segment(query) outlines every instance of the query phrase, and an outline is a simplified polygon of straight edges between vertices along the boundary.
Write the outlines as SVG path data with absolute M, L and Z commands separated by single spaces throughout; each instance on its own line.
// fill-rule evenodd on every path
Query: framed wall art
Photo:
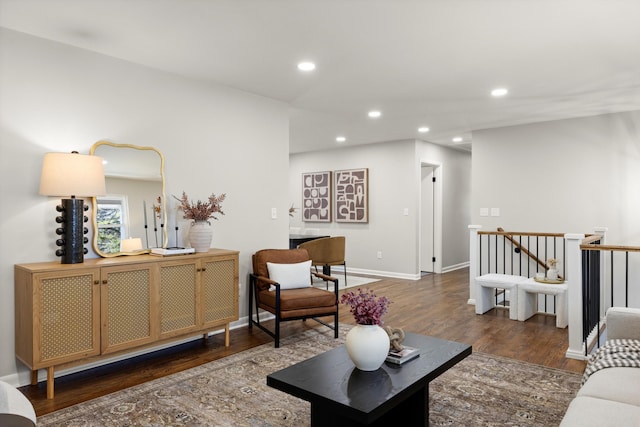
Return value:
M 335 222 L 361 223 L 368 223 L 368 168 L 363 169 L 356 169 L 335 171 Z
M 332 172 L 328 171 L 322 172 L 302 173 L 302 220 L 305 222 L 331 222 L 332 216 L 331 202 L 332 180 Z

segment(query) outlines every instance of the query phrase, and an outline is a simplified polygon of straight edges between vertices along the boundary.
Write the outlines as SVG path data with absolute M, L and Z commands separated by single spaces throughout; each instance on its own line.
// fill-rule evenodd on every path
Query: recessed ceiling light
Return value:
M 455 137 L 451 140 L 454 142 L 462 142 L 463 140 L 463 138 L 461 137 Z
M 336 136 L 336 141 L 339 142 L 345 142 L 346 140 L 347 139 L 343 136 L 338 136 L 337 138 Z
M 316 65 L 312 62 L 300 62 L 297 66 L 299 70 L 304 71 L 311 71 L 315 69 L 316 67 Z
M 497 88 L 493 90 L 492 89 L 491 95 L 494 97 L 500 97 L 506 95 L 508 92 L 509 91 L 505 88 Z
M 371 118 L 379 118 L 381 116 L 381 112 L 379 111 L 374 110 L 369 112 L 368 115 Z
M 422 127 L 418 128 L 418 130 L 420 133 L 426 133 L 430 131 L 429 127 Z

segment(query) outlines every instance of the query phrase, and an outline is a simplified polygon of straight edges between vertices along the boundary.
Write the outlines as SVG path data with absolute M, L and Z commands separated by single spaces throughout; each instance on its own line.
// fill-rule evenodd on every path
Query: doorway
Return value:
M 441 258 L 442 222 L 441 172 L 441 167 L 439 164 L 422 161 L 421 166 L 420 199 L 419 240 L 419 264 L 421 275 L 428 273 L 440 273 L 442 262 Z

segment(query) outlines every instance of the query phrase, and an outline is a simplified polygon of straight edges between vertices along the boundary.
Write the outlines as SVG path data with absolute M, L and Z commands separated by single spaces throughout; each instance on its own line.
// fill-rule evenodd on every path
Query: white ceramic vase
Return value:
M 189 234 L 189 239 L 191 247 L 195 249 L 196 252 L 208 252 L 211 246 L 212 236 L 213 232 L 212 227 L 207 221 L 195 221 L 191 226 Z
M 365 371 L 374 371 L 380 368 L 385 360 L 389 350 L 390 342 L 388 334 L 379 325 L 356 325 L 347 333 L 345 345 L 350 358 L 358 369 Z

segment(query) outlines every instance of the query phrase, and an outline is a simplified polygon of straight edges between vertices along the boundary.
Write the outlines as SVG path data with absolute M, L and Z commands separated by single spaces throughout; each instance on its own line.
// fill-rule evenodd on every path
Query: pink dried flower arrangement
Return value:
M 227 194 L 222 194 L 218 197 L 213 193 L 209 196 L 208 201 L 204 202 L 200 201 L 194 202 L 189 200 L 184 190 L 182 196 L 179 200 L 176 196 L 172 196 L 180 202 L 179 208 L 184 212 L 184 219 L 188 219 L 196 221 L 206 221 L 210 224 L 209 219 L 212 218 L 216 220 L 218 219 L 214 214 L 224 215 L 220 204 L 225 200 Z
M 358 288 L 357 292 L 350 291 L 342 295 L 339 302 L 350 306 L 350 312 L 352 313 L 357 324 L 366 325 L 383 325 L 382 316 L 387 312 L 388 307 L 391 302 L 387 297 L 376 297 L 375 293 L 371 290 L 366 291 Z

